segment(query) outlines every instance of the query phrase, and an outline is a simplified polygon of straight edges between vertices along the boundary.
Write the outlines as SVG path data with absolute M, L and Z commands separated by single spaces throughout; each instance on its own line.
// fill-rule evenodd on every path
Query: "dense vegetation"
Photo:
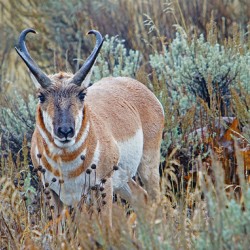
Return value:
M 36 0 L 8 1 L 0 0 L 1 13 L 0 18 L 0 167 L 0 249 L 42 249 L 157 249 L 248 249 L 250 244 L 250 190 L 249 186 L 250 162 L 250 92 L 250 2 L 245 0 L 211 0 L 207 1 L 183 0 L 165 1 L 159 0 L 103 0 L 86 0 L 82 1 L 50 0 L 40 1 Z M 137 79 L 149 87 L 157 96 L 164 107 L 166 117 L 161 152 L 162 157 L 159 169 L 161 176 L 162 202 L 148 207 L 136 207 L 132 210 L 129 206 L 115 201 L 113 219 L 113 230 L 106 230 L 93 215 L 90 219 L 87 208 L 79 216 L 77 223 L 72 223 L 67 213 L 67 233 L 63 236 L 56 233 L 51 221 L 51 209 L 46 206 L 46 197 L 41 195 L 42 189 L 31 163 L 29 153 L 31 137 L 35 122 L 34 117 L 36 104 L 35 91 L 26 68 L 13 49 L 20 31 L 28 27 L 34 27 L 40 34 L 30 36 L 27 43 L 33 57 L 45 72 L 52 73 L 62 70 L 75 72 L 93 48 L 93 39 L 85 35 L 88 30 L 93 28 L 99 30 L 105 37 L 105 41 L 93 73 L 92 82 L 106 76 L 129 76 Z

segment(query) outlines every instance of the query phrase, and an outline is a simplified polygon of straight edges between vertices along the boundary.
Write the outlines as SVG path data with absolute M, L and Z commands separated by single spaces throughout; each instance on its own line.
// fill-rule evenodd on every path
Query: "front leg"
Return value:
M 112 178 L 108 178 L 105 183 L 104 185 L 104 189 L 102 193 L 103 195 L 105 192 L 105 198 L 102 199 L 102 204 L 100 214 L 101 223 L 106 226 L 107 229 L 112 228 L 112 213 L 113 197 L 113 193 Z
M 53 226 L 56 230 L 57 235 L 59 233 L 60 235 L 63 231 L 64 226 L 65 228 L 65 219 L 63 214 L 63 210 L 64 206 L 58 195 L 52 189 L 50 190 L 51 194 L 51 206 L 53 206 Z

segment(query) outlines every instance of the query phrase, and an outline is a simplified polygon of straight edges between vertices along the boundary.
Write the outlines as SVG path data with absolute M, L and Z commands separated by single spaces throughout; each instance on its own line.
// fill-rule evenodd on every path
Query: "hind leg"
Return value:
M 138 170 L 139 175 L 144 186 L 148 194 L 150 200 L 157 202 L 161 201 L 160 200 L 160 177 L 159 172 L 160 154 L 160 150 L 156 150 L 158 151 L 154 151 L 144 152 Z
M 133 206 L 135 205 L 146 204 L 148 199 L 148 196 L 146 191 L 132 179 L 131 179 L 120 188 L 115 191 L 116 194 L 118 194 L 129 203 Z

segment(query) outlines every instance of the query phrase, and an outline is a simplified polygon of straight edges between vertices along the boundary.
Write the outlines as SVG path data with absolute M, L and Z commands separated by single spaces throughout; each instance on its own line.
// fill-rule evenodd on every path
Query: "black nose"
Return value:
M 74 136 L 74 128 L 66 126 L 62 126 L 58 128 L 57 133 L 58 137 L 61 138 L 69 138 Z

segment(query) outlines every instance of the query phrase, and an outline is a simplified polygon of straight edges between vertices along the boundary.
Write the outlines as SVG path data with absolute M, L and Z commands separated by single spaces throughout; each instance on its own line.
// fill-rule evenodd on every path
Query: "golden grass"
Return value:
M 55 218 L 51 220 L 49 216 L 50 212 L 45 203 L 45 198 L 43 192 L 38 200 L 39 206 L 27 200 L 33 195 L 20 180 L 16 188 L 13 183 L 13 173 L 8 172 L 0 180 L 0 244 L 2 248 L 13 249 L 106 249 L 110 248 L 115 249 L 164 249 L 168 248 L 175 249 L 192 249 L 196 246 L 195 241 L 199 239 L 203 233 L 212 234 L 208 237 L 215 237 L 218 230 L 222 232 L 224 229 L 219 226 L 215 227 L 214 210 L 218 213 L 224 213 L 228 203 L 239 192 L 224 185 L 224 172 L 220 162 L 214 154 L 211 167 L 215 173 L 215 180 L 208 174 L 206 164 L 197 158 L 198 170 L 195 188 L 192 184 L 193 179 L 189 179 L 187 186 L 179 186 L 179 192 L 174 193 L 173 188 L 169 189 L 166 178 L 169 173 L 165 172 L 162 179 L 162 201 L 158 204 L 139 205 L 133 209 L 117 201 L 113 206 L 113 228 L 108 228 L 105 222 L 101 223 L 96 213 L 92 214 L 91 219 L 86 206 L 80 213 L 77 209 L 74 217 L 78 219 L 72 221 L 69 211 L 65 210 L 64 215 L 66 219 L 65 233 L 61 234 L 57 233 L 57 225 L 61 222 L 61 218 Z M 239 203 L 243 205 L 247 190 L 243 170 L 240 166 L 239 171 L 241 182 L 238 186 L 241 190 Z M 241 155 L 237 153 L 239 163 L 242 167 L 243 161 Z M 3 167 L 15 168 L 6 161 Z M 173 193 L 169 200 L 166 191 Z M 247 206 L 244 213 L 249 213 Z M 170 159 L 167 168 L 172 164 Z M 21 172 L 16 172 L 17 177 Z M 215 233 L 209 230 L 217 230 Z

